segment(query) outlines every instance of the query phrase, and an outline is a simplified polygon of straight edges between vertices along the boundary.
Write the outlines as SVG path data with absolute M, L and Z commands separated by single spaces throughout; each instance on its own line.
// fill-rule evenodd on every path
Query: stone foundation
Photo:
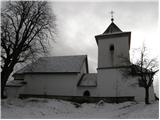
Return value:
M 112 103 L 120 103 L 128 101 L 133 101 L 135 100 L 133 96 L 129 96 L 117 97 L 92 97 L 76 96 L 63 96 L 47 95 L 41 95 L 25 94 L 21 94 L 20 93 L 19 98 L 23 99 L 28 98 L 34 98 L 32 97 L 37 98 L 44 98 L 55 99 L 59 99 L 69 101 L 80 103 L 95 103 L 100 101 L 101 100 L 105 101 L 103 102 Z

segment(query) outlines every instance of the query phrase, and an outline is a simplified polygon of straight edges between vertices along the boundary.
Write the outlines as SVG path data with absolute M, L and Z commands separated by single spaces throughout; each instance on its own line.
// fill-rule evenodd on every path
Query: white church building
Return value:
M 39 58 L 37 61 L 19 70 L 13 75 L 14 79 L 14 82 L 18 81 L 20 83 L 24 83 L 18 86 L 8 85 L 8 94 L 11 90 L 13 93 L 13 88 L 17 88 L 17 95 L 21 97 L 44 97 L 57 98 L 69 100 L 87 100 L 94 101 L 103 100 L 109 102 L 113 102 L 117 101 L 119 102 L 131 100 L 140 101 L 144 101 L 145 95 L 145 90 L 138 82 L 138 77 L 131 76 L 127 77 L 123 74 L 123 69 L 128 69 L 129 66 L 126 63 L 122 62 L 122 57 L 129 59 L 130 55 L 129 54 L 131 39 L 131 32 L 124 32 L 114 23 L 112 18 L 112 22 L 104 32 L 103 34 L 97 35 L 95 37 L 97 43 L 98 49 L 98 60 L 97 73 L 89 73 L 88 68 L 88 61 L 86 55 L 65 56 L 43 57 Z M 154 100 L 154 93 L 153 86 L 151 86 L 149 95 L 150 101 Z

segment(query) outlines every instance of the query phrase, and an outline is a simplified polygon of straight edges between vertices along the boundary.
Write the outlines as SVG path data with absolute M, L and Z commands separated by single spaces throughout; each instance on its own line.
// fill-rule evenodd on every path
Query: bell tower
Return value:
M 98 66 L 97 70 L 98 74 L 97 82 L 98 86 L 99 96 L 112 97 L 116 97 L 123 96 L 125 95 L 122 89 L 126 87 L 125 86 L 123 82 L 123 76 L 121 72 L 119 71 L 122 69 L 127 67 L 125 66 L 129 66 L 124 62 L 124 58 L 129 60 L 129 58 L 130 40 L 131 32 L 123 32 L 114 22 L 113 13 L 112 11 L 111 21 L 110 25 L 108 27 L 102 34 L 95 36 L 98 47 Z
M 129 59 L 130 40 L 131 32 L 124 32 L 114 23 L 113 12 L 112 13 L 111 19 L 111 23 L 108 27 L 104 32 L 105 33 L 95 36 L 98 47 L 98 69 L 105 68 L 119 67 L 123 66 L 122 62 L 122 58 Z

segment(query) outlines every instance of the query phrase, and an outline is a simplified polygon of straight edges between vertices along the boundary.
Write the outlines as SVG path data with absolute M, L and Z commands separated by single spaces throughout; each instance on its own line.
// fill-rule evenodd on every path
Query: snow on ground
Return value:
M 17 99 L 10 99 L 2 100 L 1 103 L 1 112 L 2 118 L 13 118 L 17 119 L 24 118 L 28 119 L 41 118 L 46 118 L 44 119 L 51 118 L 79 118 L 93 118 L 91 119 L 98 118 L 104 118 L 109 119 L 107 118 L 112 118 L 116 119 L 121 118 L 125 119 L 126 118 L 133 118 L 131 119 L 138 118 L 148 118 L 152 119 L 157 118 L 159 117 L 159 113 L 158 109 L 159 107 L 159 103 L 157 102 L 153 103 L 149 105 L 145 105 L 144 103 L 128 102 L 117 104 L 105 103 L 101 102 L 97 104 L 95 103 L 84 103 L 77 107 L 77 104 L 74 104 L 74 103 L 61 100 L 36 98 L 31 98 L 27 99 L 23 99 L 25 100 Z

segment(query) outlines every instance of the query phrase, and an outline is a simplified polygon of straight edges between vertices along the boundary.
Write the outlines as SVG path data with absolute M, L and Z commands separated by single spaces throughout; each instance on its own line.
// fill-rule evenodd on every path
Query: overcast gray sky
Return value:
M 146 45 L 151 51 L 152 55 L 156 56 L 158 53 L 157 48 L 158 50 L 158 43 L 157 45 L 158 37 L 158 1 L 136 2 L 126 2 L 122 1 L 114 2 L 103 1 L 99 2 L 88 2 L 84 1 L 78 2 L 69 1 L 65 2 L 64 1 L 60 2 L 56 1 L 52 3 L 52 7 L 57 18 L 57 22 L 58 34 L 56 39 L 56 43 L 53 43 L 52 55 L 67 55 L 84 54 L 88 55 L 89 64 L 89 68 L 90 72 L 96 72 L 97 64 L 97 53 L 98 47 L 95 40 L 94 35 L 102 34 L 111 22 L 111 18 L 110 11 L 112 10 L 115 12 L 114 17 L 114 21 L 117 26 L 123 31 L 132 31 L 131 38 L 131 50 L 134 48 L 139 48 L 145 40 Z

